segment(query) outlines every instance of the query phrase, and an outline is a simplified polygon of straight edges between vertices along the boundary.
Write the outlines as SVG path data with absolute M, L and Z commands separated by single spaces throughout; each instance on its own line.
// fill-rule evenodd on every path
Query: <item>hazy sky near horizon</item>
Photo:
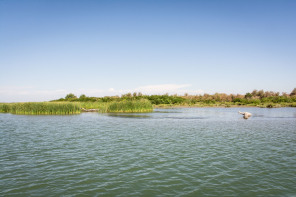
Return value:
M 179 93 L 197 94 L 221 92 L 228 93 L 245 93 L 256 89 L 260 89 L 290 93 L 296 86 L 296 0 L 247 0 L 243 1 L 229 0 L 207 0 L 202 1 L 178 0 L 96 0 L 25 0 L 0 0 L 0 102 L 31 101 L 42 101 L 60 98 L 71 92 L 78 96 L 83 93 L 89 96 L 108 96 L 137 91 L 147 94 Z

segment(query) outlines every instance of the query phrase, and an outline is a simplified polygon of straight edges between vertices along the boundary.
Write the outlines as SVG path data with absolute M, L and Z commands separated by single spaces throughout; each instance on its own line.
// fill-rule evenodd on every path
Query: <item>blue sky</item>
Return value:
M 89 96 L 108 96 L 137 91 L 148 94 L 179 93 L 197 94 L 221 92 L 228 93 L 245 93 L 256 89 L 260 89 L 290 93 L 296 86 L 296 1 L 290 0 L 231 1 L 209 0 L 200 1 L 178 0 L 143 0 L 139 1 L 121 0 L 92 1 L 88 0 L 50 0 L 46 1 L 38 0 L 17 1 L 11 0 L 0 0 L 0 102 L 31 101 L 43 101 L 63 97 L 71 91 L 78 96 L 83 93 Z

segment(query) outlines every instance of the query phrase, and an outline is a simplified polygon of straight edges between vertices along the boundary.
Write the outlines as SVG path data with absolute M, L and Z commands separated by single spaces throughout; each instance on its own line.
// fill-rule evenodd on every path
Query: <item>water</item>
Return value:
M 65 116 L 29 116 L 5 114 L 0 114 L 0 196 L 78 196 L 82 195 L 91 196 L 296 196 L 296 108 L 265 109 L 257 108 L 187 108 L 185 109 L 167 109 L 157 110 L 153 113 L 137 114 L 111 114 L 83 113 L 79 115 Z M 236 112 L 240 110 L 250 112 L 254 115 L 249 120 L 244 120 L 241 115 Z

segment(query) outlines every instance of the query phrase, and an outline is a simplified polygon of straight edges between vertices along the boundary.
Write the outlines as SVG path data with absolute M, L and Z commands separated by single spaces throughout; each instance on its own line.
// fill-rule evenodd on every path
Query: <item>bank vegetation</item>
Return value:
M 128 93 L 121 96 L 89 97 L 82 95 L 78 97 L 71 93 L 60 99 L 48 102 L 37 102 L 15 103 L 0 103 L 0 112 L 3 113 L 22 114 L 29 115 L 59 115 L 78 114 L 84 111 L 97 111 L 103 113 L 118 113 L 116 112 L 133 113 L 152 112 L 154 108 L 192 107 L 263 107 L 267 108 L 284 107 L 296 107 L 296 87 L 291 93 L 282 93 L 270 91 L 256 90 L 247 93 L 243 95 L 239 94 L 229 94 L 221 93 L 197 95 L 191 95 L 187 94 L 181 95 L 171 95 L 167 94 L 161 95 L 144 95 L 141 93 Z
M 282 93 L 270 91 L 259 90 L 255 90 L 247 93 L 243 95 L 241 94 L 233 94 L 217 93 L 213 94 L 193 95 L 186 94 L 182 95 L 171 95 L 167 94 L 161 95 L 144 95 L 141 93 L 128 93 L 121 96 L 90 97 L 83 95 L 78 97 L 71 93 L 64 98 L 58 99 L 53 102 L 79 102 L 87 108 L 98 108 L 104 103 L 128 101 L 147 100 L 151 102 L 154 107 L 239 107 L 243 106 L 252 107 L 265 107 L 269 108 L 278 107 L 296 107 L 296 87 L 291 93 Z

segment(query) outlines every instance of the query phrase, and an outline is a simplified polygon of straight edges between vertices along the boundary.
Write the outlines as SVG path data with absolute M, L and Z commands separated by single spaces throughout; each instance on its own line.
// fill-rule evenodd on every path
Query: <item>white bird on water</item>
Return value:
M 249 119 L 247 118 L 251 117 L 252 114 L 248 112 L 241 112 L 239 111 L 240 114 L 242 114 L 244 119 Z

